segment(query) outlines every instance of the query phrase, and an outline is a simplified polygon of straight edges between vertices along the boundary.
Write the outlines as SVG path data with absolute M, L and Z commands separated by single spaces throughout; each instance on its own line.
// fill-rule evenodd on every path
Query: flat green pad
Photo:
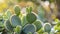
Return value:
M 15 27 L 18 25 L 22 26 L 21 25 L 21 21 L 19 17 L 15 15 L 12 15 L 10 19 L 11 24 L 14 28 Z
M 35 21 L 33 24 L 36 26 L 37 30 L 37 31 L 41 29 L 42 27 L 42 22 L 38 21 Z
M 20 7 L 19 6 L 15 6 L 14 9 L 16 15 L 19 15 L 20 13 Z
M 26 18 L 29 23 L 34 23 L 32 22 L 36 21 L 37 18 L 35 14 L 31 13 L 28 13 L 26 16 Z
M 26 34 L 30 32 L 33 33 L 37 30 L 36 29 L 35 25 L 31 24 L 27 24 L 23 29 L 23 32 L 26 33 Z
M 12 25 L 11 25 L 9 20 L 7 20 L 4 24 L 5 28 L 9 31 L 13 31 L 13 29 Z
M 51 30 L 51 25 L 48 23 L 46 23 L 44 27 L 44 31 L 46 32 L 50 32 Z

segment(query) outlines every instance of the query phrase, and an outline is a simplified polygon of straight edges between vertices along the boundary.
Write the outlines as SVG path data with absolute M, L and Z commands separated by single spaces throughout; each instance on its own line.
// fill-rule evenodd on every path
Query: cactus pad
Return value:
M 46 23 L 44 27 L 44 31 L 46 32 L 50 32 L 51 30 L 51 25 L 48 23 Z
M 35 25 L 31 24 L 27 24 L 23 29 L 23 30 L 26 34 L 30 32 L 33 33 L 37 30 L 36 29 Z
M 32 13 L 28 13 L 26 16 L 26 18 L 29 23 L 33 23 L 37 18 L 35 14 Z
M 18 25 L 17 25 L 15 29 L 16 34 L 20 34 L 22 29 L 22 27 Z
M 19 6 L 15 6 L 14 9 L 16 15 L 19 15 L 20 13 L 20 7 Z
M 36 21 L 32 24 L 36 25 L 37 31 L 41 29 L 42 25 L 43 24 L 39 21 Z
M 12 15 L 10 19 L 11 24 L 14 28 L 15 27 L 18 25 L 22 26 L 21 25 L 21 21 L 19 17 L 15 15 Z
M 4 24 L 6 29 L 9 31 L 13 31 L 13 27 L 11 25 L 9 20 L 7 20 Z

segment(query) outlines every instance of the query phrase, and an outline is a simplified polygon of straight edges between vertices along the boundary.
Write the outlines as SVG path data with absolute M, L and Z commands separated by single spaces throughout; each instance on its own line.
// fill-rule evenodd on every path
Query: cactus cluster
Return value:
M 39 20 L 38 19 L 35 13 L 32 12 L 32 8 L 31 7 L 27 7 L 30 9 L 26 9 L 27 11 L 27 12 L 26 16 L 23 16 L 23 19 L 20 14 L 21 14 L 21 11 L 19 10 L 21 10 L 19 6 L 15 6 L 14 8 L 15 14 L 11 15 L 9 14 L 8 18 L 9 17 L 8 19 L 4 21 L 3 26 L 4 24 L 4 27 L 0 26 L 0 27 L 2 30 L 1 29 L 2 34 L 6 34 L 4 33 L 9 34 L 40 34 L 39 31 L 40 33 L 41 29 L 44 29 L 44 32 L 48 32 L 48 34 L 51 30 L 51 28 L 50 24 L 45 24 L 44 28 L 42 23 L 44 23 Z M 8 13 L 9 13 L 9 12 L 8 11 Z M 19 16 L 20 16 L 20 17 L 19 18 Z M 22 19 L 21 20 L 21 18 L 22 18 Z M 3 30 L 3 28 L 4 28 L 4 29 Z M 43 34 L 43 33 L 42 32 L 42 34 Z

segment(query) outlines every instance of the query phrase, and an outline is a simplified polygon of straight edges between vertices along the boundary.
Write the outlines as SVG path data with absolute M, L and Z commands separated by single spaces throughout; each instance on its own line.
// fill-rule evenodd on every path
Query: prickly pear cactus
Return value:
M 22 26 L 24 26 L 28 23 L 26 19 L 26 16 L 23 16 L 22 19 Z
M 4 28 L 4 20 L 2 15 L 0 15 L 0 30 L 1 32 Z
M 40 34 L 38 32 L 34 32 L 34 34 Z
M 20 7 L 19 6 L 15 6 L 14 9 L 16 15 L 19 16 L 20 12 Z
M 10 22 L 13 27 L 17 27 L 15 26 L 19 25 L 21 26 L 21 20 L 18 16 L 14 15 L 12 15 L 10 19 Z
M 13 28 L 9 20 L 7 20 L 4 24 L 4 25 L 6 29 L 6 30 L 11 31 L 13 31 Z
M 26 16 L 26 18 L 29 23 L 34 23 L 32 22 L 36 21 L 37 18 L 35 14 L 33 13 L 28 13 Z
M 42 22 L 37 20 L 38 21 L 36 21 L 32 24 L 36 25 L 37 31 L 41 29 L 42 27 Z
M 36 13 L 36 14 L 34 12 L 31 11 L 35 8 L 32 9 L 32 7 L 28 6 L 27 8 L 25 7 L 23 8 L 24 10 L 23 12 L 20 12 L 20 11 L 23 11 L 21 10 L 20 6 L 17 5 L 15 5 L 14 10 L 12 10 L 10 11 L 11 7 L 8 9 L 8 11 L 5 12 L 2 17 L 0 16 L 0 30 L 2 32 L 2 34 L 51 34 L 50 32 L 52 32 L 52 28 L 51 28 L 51 25 L 52 23 L 50 24 L 49 23 L 44 23 L 48 21 L 46 19 L 44 15 L 45 13 L 44 13 L 44 10 L 38 10 L 39 12 Z M 59 30 L 60 31 L 60 22 L 59 23 L 57 23 L 57 25 L 56 25 L 56 30 Z M 14 15 L 9 12 L 11 12 L 14 11 Z M 20 0 L 14 0 L 20 2 Z M 30 3 L 30 0 L 29 0 L 29 3 Z M 25 8 L 26 8 L 26 11 L 25 11 Z M 41 9 L 40 7 L 39 9 Z M 53 27 L 55 27 L 52 25 Z M 54 30 L 53 32 L 55 32 Z M 25 12 L 27 12 L 25 13 Z M 7 19 L 9 19 L 7 20 Z M 40 20 L 42 20 L 40 21 Z M 41 22 L 41 21 L 43 21 Z M 34 0 L 33 0 L 34 1 Z M 16 2 L 17 3 L 17 2 Z M 23 2 L 24 3 L 24 2 Z M 15 4 L 15 3 L 14 3 Z M 19 3 L 20 4 L 20 3 Z M 11 5 L 12 6 L 12 5 Z M 13 5 L 14 6 L 14 5 Z M 6 14 L 5 13 L 6 13 Z M 38 14 L 37 14 L 38 13 Z M 37 15 L 36 14 L 37 14 Z M 45 24 L 45 25 L 44 24 Z M 55 24 L 54 24 L 55 25 Z M 47 32 L 47 33 L 46 32 Z
M 9 9 L 8 11 L 7 9 L 6 14 L 9 19 L 11 15 L 12 15 Z
M 30 32 L 26 33 L 29 34 L 33 34 Z
M 44 31 L 49 33 L 51 30 L 51 25 L 49 23 L 45 23 L 44 30 Z
M 22 27 L 18 25 L 17 25 L 14 31 L 15 31 L 16 34 L 21 34 Z
M 27 24 L 23 29 L 23 32 L 27 33 L 26 34 L 30 32 L 33 33 L 37 30 L 36 29 L 35 25 L 31 24 Z
M 27 13 L 31 13 L 32 11 L 32 7 L 27 7 L 26 10 Z

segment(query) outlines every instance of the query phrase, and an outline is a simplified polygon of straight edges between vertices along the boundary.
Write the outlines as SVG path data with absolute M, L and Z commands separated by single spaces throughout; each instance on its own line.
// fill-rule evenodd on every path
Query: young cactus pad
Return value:
M 13 31 L 13 27 L 11 25 L 9 20 L 7 20 L 4 24 L 5 28 L 9 31 Z
M 28 23 L 26 19 L 26 16 L 23 16 L 22 21 L 22 26 L 26 25 Z
M 34 23 L 32 22 L 36 21 L 37 18 L 35 14 L 31 13 L 28 13 L 26 16 L 26 18 L 29 23 Z
M 20 13 L 20 7 L 19 6 L 15 6 L 14 9 L 16 15 L 19 15 Z
M 33 33 L 37 30 L 36 29 L 35 25 L 31 24 L 27 24 L 23 29 L 23 32 L 26 33 L 26 34 L 30 32 Z
M 27 7 L 26 9 L 27 13 L 31 13 L 32 11 L 32 7 Z
M 30 32 L 26 33 L 29 34 L 33 34 Z
M 10 19 L 11 24 L 14 28 L 15 27 L 18 25 L 22 26 L 21 25 L 21 21 L 19 17 L 15 15 L 12 15 Z
M 37 30 L 37 31 L 41 29 L 42 25 L 43 24 L 39 21 L 35 21 L 33 24 L 36 26 Z
M 16 34 L 21 34 L 22 27 L 18 25 L 17 25 L 15 29 Z
M 12 15 L 9 9 L 8 11 L 7 9 L 6 14 L 9 19 L 11 15 Z
M 49 33 L 51 30 L 51 25 L 48 23 L 46 23 L 44 27 L 44 31 Z

